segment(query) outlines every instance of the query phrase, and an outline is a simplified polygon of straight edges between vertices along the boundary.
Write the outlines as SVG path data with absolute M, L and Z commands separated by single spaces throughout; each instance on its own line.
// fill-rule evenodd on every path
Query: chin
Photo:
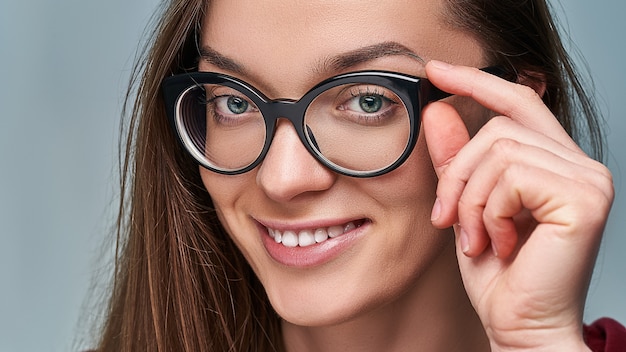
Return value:
M 315 306 L 301 307 L 276 307 L 276 310 L 279 315 L 286 323 L 298 326 L 313 327 L 326 327 L 339 325 L 356 319 L 369 310 L 364 307 L 356 308 L 351 305 L 341 304 L 336 304 L 333 306 L 326 304 L 322 307 Z
M 314 284 L 307 287 L 285 287 L 268 291 L 268 295 L 271 305 L 280 317 L 287 323 L 299 326 L 316 327 L 335 326 L 357 320 L 368 316 L 378 309 L 383 307 L 403 296 L 403 292 L 406 292 L 408 288 L 413 286 L 414 280 L 403 280 L 394 284 L 381 282 L 381 285 L 371 285 L 371 279 L 366 286 L 349 280 L 342 281 L 346 284 L 336 289 L 329 289 L 324 286 L 316 288 Z

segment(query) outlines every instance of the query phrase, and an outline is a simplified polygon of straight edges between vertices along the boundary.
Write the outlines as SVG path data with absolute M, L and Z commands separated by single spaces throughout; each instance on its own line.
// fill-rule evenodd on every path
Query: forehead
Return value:
M 242 65 L 253 78 L 261 80 L 263 75 L 272 76 L 274 81 L 283 79 L 286 84 L 297 79 L 308 84 L 324 76 L 328 76 L 339 72 L 320 72 L 321 63 L 337 54 L 387 42 L 396 42 L 408 48 L 425 60 L 438 59 L 456 63 L 471 64 L 482 56 L 476 43 L 469 37 L 448 27 L 444 19 L 443 0 L 341 0 L 276 0 L 272 1 L 218 0 L 210 1 L 202 30 L 202 45 L 207 46 Z M 403 71 L 410 70 L 410 74 L 421 75 L 424 67 L 405 57 L 389 57 L 367 63 L 367 67 L 355 67 L 355 69 L 381 69 Z M 467 51 L 467 45 L 475 49 Z

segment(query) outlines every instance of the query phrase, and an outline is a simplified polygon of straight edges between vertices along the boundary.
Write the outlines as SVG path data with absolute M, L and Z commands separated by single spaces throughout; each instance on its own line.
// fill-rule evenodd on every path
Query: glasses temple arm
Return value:
M 505 69 L 501 66 L 492 66 L 479 69 L 484 72 L 488 73 L 512 82 L 516 81 L 517 75 Z M 429 103 L 443 99 L 453 95 L 453 94 L 444 91 L 430 84 L 430 88 L 426 95 L 427 97 L 427 103 Z

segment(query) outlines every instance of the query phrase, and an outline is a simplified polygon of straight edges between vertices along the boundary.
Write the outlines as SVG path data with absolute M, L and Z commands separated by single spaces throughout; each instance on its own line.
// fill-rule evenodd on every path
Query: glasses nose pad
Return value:
M 315 148 L 315 149 L 319 151 L 319 146 L 312 131 L 308 125 L 306 125 L 307 135 L 312 144 Z

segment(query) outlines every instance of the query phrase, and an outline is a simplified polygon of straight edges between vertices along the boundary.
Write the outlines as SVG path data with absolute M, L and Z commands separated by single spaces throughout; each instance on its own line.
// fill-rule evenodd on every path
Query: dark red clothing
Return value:
M 594 352 L 626 352 L 626 328 L 616 321 L 609 318 L 601 318 L 589 325 L 585 325 L 583 331 L 585 341 L 588 347 Z

